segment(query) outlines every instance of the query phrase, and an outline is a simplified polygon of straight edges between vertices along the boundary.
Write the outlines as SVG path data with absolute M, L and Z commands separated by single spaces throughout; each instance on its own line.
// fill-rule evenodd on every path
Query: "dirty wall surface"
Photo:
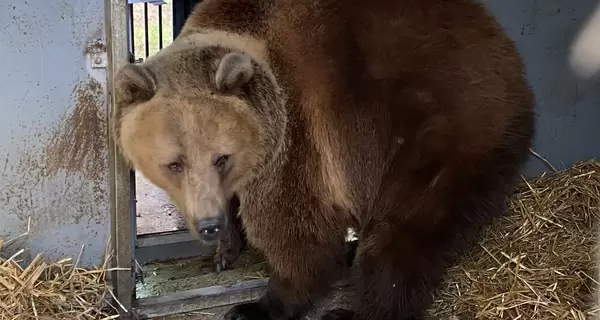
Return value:
M 4 111 L 0 117 L 0 239 L 8 240 L 26 231 L 29 223 L 29 235 L 14 243 L 7 252 L 13 252 L 22 247 L 29 247 L 31 255 L 41 252 L 49 259 L 76 258 L 84 245 L 80 265 L 87 266 L 101 263 L 110 232 L 110 222 L 108 196 L 108 174 L 106 68 L 92 68 L 89 52 L 104 50 L 104 1 L 76 0 L 47 1 L 43 0 L 0 1 L 0 109 Z

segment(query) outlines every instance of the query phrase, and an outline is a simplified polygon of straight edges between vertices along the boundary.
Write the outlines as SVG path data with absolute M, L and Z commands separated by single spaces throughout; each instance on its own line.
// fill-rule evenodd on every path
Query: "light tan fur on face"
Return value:
M 174 155 L 179 153 L 178 147 L 168 133 L 167 123 L 164 120 L 168 115 L 165 109 L 161 109 L 159 103 L 146 103 L 124 114 L 121 123 L 120 137 L 118 141 L 121 147 L 124 157 L 131 162 L 132 166 L 143 173 L 151 182 L 164 189 L 170 188 L 170 183 L 167 178 L 154 168 L 158 164 L 163 164 L 171 162 Z
M 236 189 L 244 185 L 262 163 L 269 152 L 264 150 L 264 133 L 256 116 L 249 105 L 234 96 L 215 94 L 216 89 L 231 90 L 250 79 L 252 65 L 246 56 L 237 53 L 224 55 L 219 62 L 213 76 L 215 88 L 197 86 L 193 84 L 177 86 L 176 82 L 169 84 L 177 87 L 166 89 L 168 79 L 158 80 L 158 85 L 146 86 L 153 90 L 159 88 L 150 99 L 132 106 L 121 106 L 120 118 L 118 124 L 117 138 L 125 157 L 155 185 L 165 190 L 181 212 L 185 214 L 192 230 L 195 223 L 202 220 L 222 216 L 227 209 L 228 201 Z M 152 68 L 152 63 L 158 63 L 156 59 L 123 72 L 120 79 L 124 88 L 132 87 L 127 78 L 139 84 L 154 83 L 142 80 L 145 68 Z M 226 175 L 222 175 L 215 169 L 214 162 L 221 155 L 231 155 L 227 165 L 231 166 Z M 183 163 L 184 172 L 172 172 L 168 165 L 175 162 Z M 172 74 L 169 65 L 161 62 L 159 67 L 166 67 L 161 76 Z M 214 66 L 203 66 L 208 70 Z M 173 96 L 172 91 L 178 92 Z
M 328 199 L 329 204 L 352 211 L 356 206 L 354 198 L 349 190 L 345 172 L 338 162 L 344 153 L 341 146 L 336 146 L 334 141 L 341 141 L 334 137 L 336 133 L 331 132 L 332 128 L 328 128 L 327 123 L 331 123 L 328 119 L 335 117 L 318 106 L 325 104 L 322 99 L 329 95 L 309 92 L 306 97 L 306 104 L 315 108 L 308 108 L 311 112 L 310 117 L 314 126 L 311 130 L 314 143 L 321 158 L 320 165 L 320 182 L 324 195 L 323 199 Z M 276 82 L 273 74 L 269 66 L 269 60 L 265 41 L 246 34 L 237 34 L 226 31 L 202 28 L 196 28 L 186 25 L 180 34 L 171 45 L 162 50 L 154 56 L 150 57 L 148 61 L 192 48 L 201 48 L 211 46 L 219 46 L 236 50 L 243 52 L 249 56 L 264 69 L 273 82 Z

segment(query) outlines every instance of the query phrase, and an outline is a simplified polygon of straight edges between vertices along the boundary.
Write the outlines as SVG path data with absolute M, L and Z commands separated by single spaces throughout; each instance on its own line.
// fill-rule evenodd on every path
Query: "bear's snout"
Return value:
M 200 220 L 196 223 L 196 227 L 201 239 L 206 242 L 212 242 L 218 239 L 219 234 L 223 229 L 225 225 L 225 218 L 222 216 L 215 218 L 211 218 Z

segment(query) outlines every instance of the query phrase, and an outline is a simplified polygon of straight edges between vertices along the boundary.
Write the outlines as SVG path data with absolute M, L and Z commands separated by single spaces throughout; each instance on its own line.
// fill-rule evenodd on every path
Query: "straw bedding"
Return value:
M 511 213 L 489 229 L 478 250 L 474 250 L 457 265 L 449 270 L 430 313 L 438 319 L 518 319 L 529 320 L 572 319 L 576 320 L 595 319 L 600 313 L 596 297 L 598 278 L 597 258 L 600 216 L 600 162 L 588 161 L 561 172 L 551 173 L 529 181 L 523 180 L 510 204 Z M 107 270 L 108 254 L 105 264 L 96 270 L 86 270 L 79 268 L 68 259 L 52 263 L 45 262 L 38 255 L 25 270 L 17 262 L 22 250 L 13 256 L 2 258 L 2 243 L 0 240 L 0 319 L 115 319 L 115 309 L 105 301 L 110 292 L 104 280 Z
M 456 315 L 460 319 L 512 319 L 535 320 L 574 319 L 578 320 L 595 319 L 600 315 L 597 303 L 598 266 L 597 262 L 600 213 L 600 162 L 590 161 L 578 164 L 565 171 L 546 175 L 530 181 L 523 181 L 510 203 L 511 214 L 497 222 L 487 233 L 485 240 L 480 243 L 480 249 L 449 270 L 445 282 L 438 292 L 438 298 L 431 313 L 444 320 Z
M 73 264 L 69 258 L 54 262 L 46 262 L 41 255 L 37 255 L 25 268 L 21 267 L 19 257 L 26 251 L 22 249 L 10 257 L 2 256 L 3 243 L 0 240 L 0 319 L 31 320 L 67 320 L 99 319 L 106 320 L 118 318 L 116 308 L 110 305 L 107 298 L 113 296 L 105 280 L 106 273 L 112 270 L 107 268 L 109 256 L 105 255 L 106 259 L 101 267 L 90 270 L 77 267 L 78 260 Z M 10 244 L 9 242 L 4 243 L 4 247 Z

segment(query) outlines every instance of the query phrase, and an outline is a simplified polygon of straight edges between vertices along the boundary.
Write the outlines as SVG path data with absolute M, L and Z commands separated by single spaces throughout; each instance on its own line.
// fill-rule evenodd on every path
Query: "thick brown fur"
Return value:
M 127 66 L 119 77 L 119 107 L 115 132 L 124 154 L 150 180 L 167 191 L 191 222 L 214 217 L 235 192 L 240 198 L 240 214 L 250 244 L 265 253 L 273 271 L 266 294 L 258 302 L 236 306 L 226 315 L 226 319 L 298 319 L 327 292 L 344 257 L 344 237 L 348 226 L 358 230 L 359 240 L 355 261 L 355 293 L 353 310 L 334 310 L 322 318 L 366 320 L 421 319 L 444 270 L 453 262 L 456 253 L 471 247 L 479 229 L 504 212 L 506 200 L 527 156 L 534 130 L 533 96 L 525 78 L 522 62 L 514 46 L 485 8 L 474 0 L 205 0 L 197 6 L 174 43 L 138 67 Z M 224 86 L 217 74 L 231 69 L 218 67 L 219 60 L 235 52 L 251 57 L 253 72 L 251 78 L 237 77 Z M 224 150 L 233 150 L 231 171 L 226 177 L 212 174 L 206 159 Z M 191 172 L 177 177 L 163 167 L 180 153 Z M 208 209 L 189 200 L 202 191 L 202 198 Z

